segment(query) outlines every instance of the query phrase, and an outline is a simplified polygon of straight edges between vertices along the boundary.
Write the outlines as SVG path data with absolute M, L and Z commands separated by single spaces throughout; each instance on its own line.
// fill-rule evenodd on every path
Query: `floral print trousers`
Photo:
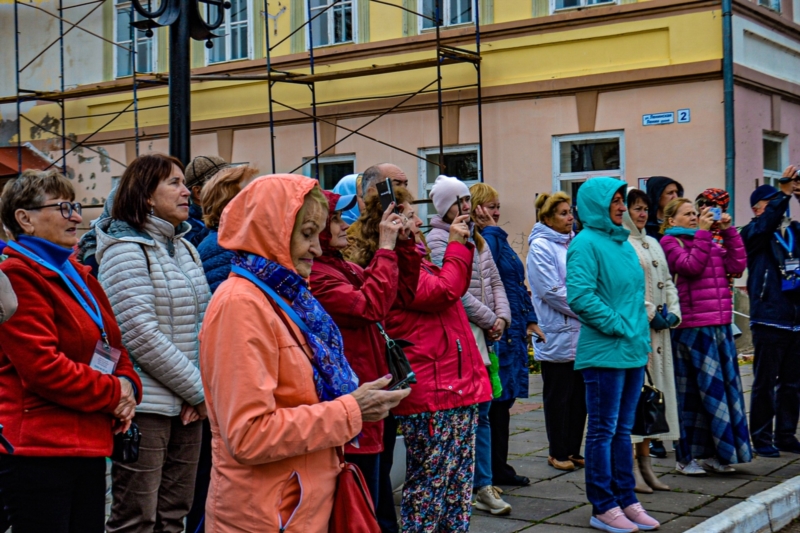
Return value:
M 478 405 L 474 405 L 446 410 L 396 417 L 405 440 L 407 463 L 401 506 L 402 531 L 418 533 L 468 532 L 469 528 L 474 471 L 475 439 L 478 417 Z

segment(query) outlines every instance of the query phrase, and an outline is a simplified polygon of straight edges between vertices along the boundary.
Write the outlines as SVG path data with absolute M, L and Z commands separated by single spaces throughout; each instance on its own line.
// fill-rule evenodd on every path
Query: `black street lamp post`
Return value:
M 188 165 L 191 155 L 191 142 L 190 39 L 205 41 L 207 49 L 213 46 L 211 39 L 219 36 L 212 32 L 224 22 L 225 10 L 231 7 L 229 0 L 162 0 L 156 9 L 152 5 L 152 0 L 148 0 L 146 8 L 140 0 L 132 0 L 134 8 L 144 19 L 130 23 L 138 29 L 145 32 L 148 37 L 153 35 L 153 28 L 169 26 L 169 148 L 171 155 Z M 201 16 L 200 3 L 206 4 L 206 17 Z

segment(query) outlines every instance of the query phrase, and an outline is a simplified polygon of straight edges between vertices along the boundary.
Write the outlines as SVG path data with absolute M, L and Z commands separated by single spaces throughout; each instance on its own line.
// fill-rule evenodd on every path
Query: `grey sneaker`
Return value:
M 718 474 L 731 474 L 737 472 L 734 468 L 729 465 L 722 465 L 716 457 L 709 458 L 700 460 L 699 464 L 704 470 L 711 471 Z
M 511 505 L 504 501 L 493 486 L 488 485 L 483 487 L 482 487 L 477 491 L 475 500 L 473 503 L 474 507 L 483 511 L 489 512 L 493 515 L 505 515 L 510 513 L 512 509 Z
M 678 473 L 689 476 L 703 476 L 707 475 L 706 471 L 699 465 L 697 461 L 693 459 L 689 464 L 683 464 L 679 462 L 676 463 L 676 467 L 675 469 Z

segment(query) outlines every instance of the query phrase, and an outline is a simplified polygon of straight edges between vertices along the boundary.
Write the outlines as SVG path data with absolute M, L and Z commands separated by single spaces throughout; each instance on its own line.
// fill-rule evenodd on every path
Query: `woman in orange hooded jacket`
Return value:
M 321 254 L 319 234 L 325 226 L 328 206 L 315 180 L 296 175 L 276 175 L 258 178 L 238 194 L 223 212 L 219 229 L 219 245 L 235 252 L 231 277 L 219 286 L 208 308 L 201 334 L 201 369 L 211 427 L 213 468 L 206 506 L 206 532 L 215 533 L 266 531 L 317 533 L 327 532 L 340 465 L 335 448 L 343 445 L 361 433 L 362 423 L 381 420 L 409 391 L 381 391 L 391 381 L 386 377 L 358 387 L 358 380 L 343 355 L 340 331 L 305 286 L 315 258 Z

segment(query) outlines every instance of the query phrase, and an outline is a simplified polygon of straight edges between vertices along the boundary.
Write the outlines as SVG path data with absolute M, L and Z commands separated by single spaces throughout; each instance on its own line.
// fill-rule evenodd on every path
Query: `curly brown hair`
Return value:
M 348 232 L 349 245 L 344 254 L 348 260 L 365 268 L 369 265 L 378 248 L 379 234 L 379 226 L 383 216 L 383 210 L 378 195 L 374 191 L 365 198 L 366 208 Z M 395 187 L 394 192 L 398 205 L 408 202 L 413 202 L 415 197 L 403 187 Z

